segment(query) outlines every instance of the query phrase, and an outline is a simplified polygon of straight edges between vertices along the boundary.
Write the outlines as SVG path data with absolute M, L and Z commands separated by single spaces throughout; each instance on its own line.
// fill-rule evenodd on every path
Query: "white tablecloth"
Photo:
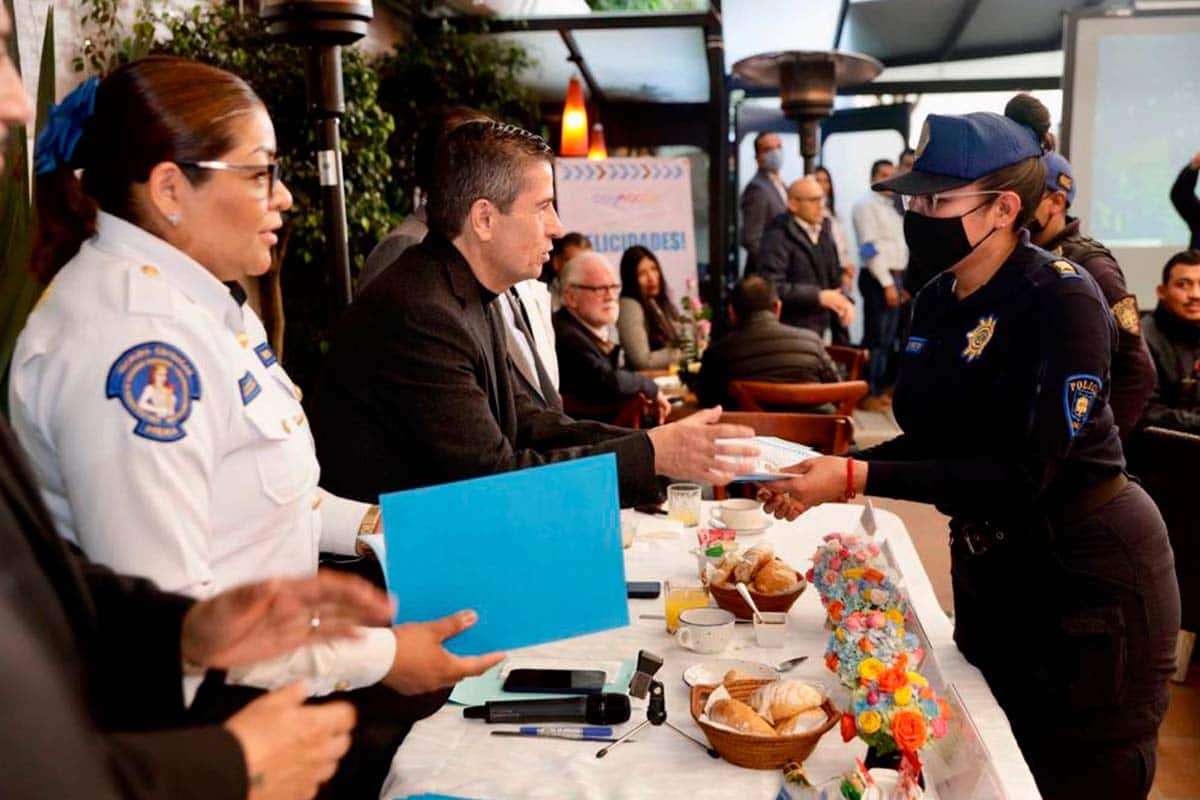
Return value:
M 396 755 L 381 797 L 386 800 L 427 792 L 483 800 L 518 798 L 585 798 L 597 800 L 691 798 L 773 799 L 784 783 L 780 771 L 743 769 L 709 757 L 702 749 L 664 726 L 638 732 L 635 743 L 621 744 L 602 760 L 593 757 L 601 745 L 585 742 L 489 736 L 489 725 L 462 719 L 461 707 L 449 705 L 415 726 Z M 670 721 L 703 740 L 689 713 L 689 690 L 680 678 L 686 666 L 712 658 L 738 658 L 775 663 L 789 656 L 808 654 L 809 660 L 787 675 L 834 686 L 838 681 L 822 664 L 827 634 L 823 627 L 824 612 L 811 586 L 791 610 L 787 645 L 782 649 L 758 649 L 750 625 L 737 625 L 733 643 L 721 656 L 702 656 L 683 649 L 665 634 L 663 620 L 639 620 L 640 614 L 662 614 L 663 600 L 629 600 L 631 624 L 624 628 L 521 650 L 519 655 L 607 661 L 634 658 L 640 648 L 662 655 L 666 663 L 657 675 L 664 683 Z M 1005 796 L 1014 800 L 1039 796 L 1007 721 L 979 672 L 965 661 L 952 642 L 952 624 L 940 607 L 903 523 L 894 514 L 876 510 L 879 536 L 889 541 L 914 607 L 931 645 L 930 657 L 945 682 L 954 684 L 978 730 Z M 695 544 L 694 532 L 681 533 L 675 538 L 657 538 L 652 533 L 680 528 L 660 518 L 623 510 L 638 523 L 638 536 L 625 554 L 628 580 L 697 579 L 696 560 L 688 552 Z M 780 557 L 803 572 L 820 538 L 831 531 L 852 532 L 862 510 L 858 505 L 828 504 L 810 510 L 793 523 L 774 522 L 765 534 L 741 539 L 742 547 L 769 540 Z M 843 743 L 836 727 L 825 736 L 805 765 L 812 780 L 823 780 L 845 771 L 866 752 L 862 742 Z M 618 734 L 645 718 L 637 707 L 630 722 L 617 728 Z

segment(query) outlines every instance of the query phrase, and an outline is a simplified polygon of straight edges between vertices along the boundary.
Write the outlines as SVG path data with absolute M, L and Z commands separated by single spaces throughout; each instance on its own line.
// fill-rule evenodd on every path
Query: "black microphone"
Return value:
M 577 722 L 598 725 L 618 724 L 628 721 L 631 715 L 629 697 L 623 694 L 606 693 L 579 697 L 515 701 L 490 701 L 482 705 L 463 708 L 463 717 L 469 719 L 483 719 L 490 723 Z

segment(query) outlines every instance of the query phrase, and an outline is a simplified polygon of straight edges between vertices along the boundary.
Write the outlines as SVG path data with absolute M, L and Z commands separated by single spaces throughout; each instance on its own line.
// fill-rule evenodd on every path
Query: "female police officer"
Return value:
M 1050 123 L 1045 108 L 1029 97 L 1011 102 L 1006 117 L 989 113 L 928 117 L 912 172 L 877 185 L 906 196 L 905 237 L 916 259 L 942 271 L 918 296 L 893 403 L 903 435 L 849 459 L 826 457 L 795 466 L 785 494 L 763 491 L 769 510 L 793 517 L 802 507 L 864 493 L 933 503 L 950 516 L 956 643 L 968 659 L 980 668 L 1005 712 L 1042 792 L 1047 797 L 1144 798 L 1153 779 L 1157 727 L 1165 710 L 1179 610 L 1172 555 L 1158 511 L 1141 488 L 1125 479 L 1122 452 L 1108 403 L 1110 346 L 1116 334 L 1110 311 L 1094 282 L 1077 266 L 1030 245 L 1023 229 L 1045 187 L 1042 144 Z
M 59 530 L 95 561 L 153 579 L 165 589 L 202 597 L 256 578 L 314 573 L 319 550 L 353 554 L 358 531 L 374 528 L 377 511 L 318 489 L 319 470 L 297 390 L 267 344 L 265 330 L 235 281 L 265 273 L 291 195 L 278 178 L 273 127 L 260 98 L 243 81 L 227 72 L 183 59 L 153 57 L 125 65 L 97 84 L 91 80 L 64 99 L 37 145 L 39 216 L 37 266 L 51 282 L 20 337 L 13 360 L 10 394 L 14 427 L 28 452 Z M 383 683 L 408 694 L 430 690 L 492 666 L 500 657 L 458 658 L 441 648 L 441 641 L 472 623 L 471 611 L 433 622 L 363 630 L 357 640 L 316 644 L 237 676 L 242 683 L 271 688 L 303 675 L 317 694 Z M 393 702 L 393 692 L 368 692 L 375 700 L 359 704 L 360 715 Z M 376 764 L 386 771 L 395 742 Z M 149 386 L 156 402 L 141 402 Z

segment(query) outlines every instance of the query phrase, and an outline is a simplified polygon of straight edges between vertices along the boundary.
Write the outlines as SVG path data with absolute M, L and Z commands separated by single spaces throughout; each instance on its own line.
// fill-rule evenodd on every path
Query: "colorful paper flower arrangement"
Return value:
M 858 736 L 880 755 L 896 752 L 913 756 L 931 741 L 947 735 L 949 707 L 916 669 L 924 655 L 919 638 L 905 628 L 907 598 L 890 572 L 875 541 L 854 535 L 834 533 L 825 536 L 813 557 L 813 566 L 806 577 L 820 594 L 833 630 L 825 655 L 825 663 L 851 691 L 850 707 L 842 714 L 841 733 L 846 742 Z

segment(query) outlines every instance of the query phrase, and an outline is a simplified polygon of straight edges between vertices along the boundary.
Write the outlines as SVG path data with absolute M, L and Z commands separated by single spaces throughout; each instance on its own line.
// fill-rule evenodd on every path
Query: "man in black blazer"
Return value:
M 773 283 L 782 303 L 781 321 L 786 324 L 807 328 L 822 336 L 834 321 L 848 328 L 854 316 L 854 305 L 841 291 L 841 269 L 836 244 L 833 239 L 830 221 L 823 214 L 824 189 L 811 175 L 794 182 L 788 189 L 788 210 L 771 221 L 764 232 L 760 254 L 759 274 Z
M 658 498 L 656 473 L 722 483 L 738 465 L 716 459 L 714 455 L 750 455 L 746 448 L 713 445 L 714 438 L 753 435 L 745 427 L 716 425 L 717 410 L 645 433 L 570 418 L 533 404 L 511 375 L 500 314 L 492 302 L 516 282 L 537 276 L 562 228 L 553 206 L 552 152 L 540 138 L 515 127 L 488 122 L 471 122 L 458 127 L 443 140 L 427 209 L 431 232 L 373 281 L 350 307 L 336 333 L 316 399 L 312 423 L 325 487 L 341 495 L 374 501 L 380 493 L 489 474 L 602 452 L 616 453 L 622 503 L 631 504 Z
M 754 138 L 755 157 L 758 169 L 743 191 L 740 200 L 742 218 L 741 223 L 740 241 L 747 254 L 744 273 L 748 275 L 758 271 L 760 246 L 766 226 L 773 219 L 786 211 L 785 186 L 780 176 L 783 155 L 781 138 L 774 132 L 762 132 Z

